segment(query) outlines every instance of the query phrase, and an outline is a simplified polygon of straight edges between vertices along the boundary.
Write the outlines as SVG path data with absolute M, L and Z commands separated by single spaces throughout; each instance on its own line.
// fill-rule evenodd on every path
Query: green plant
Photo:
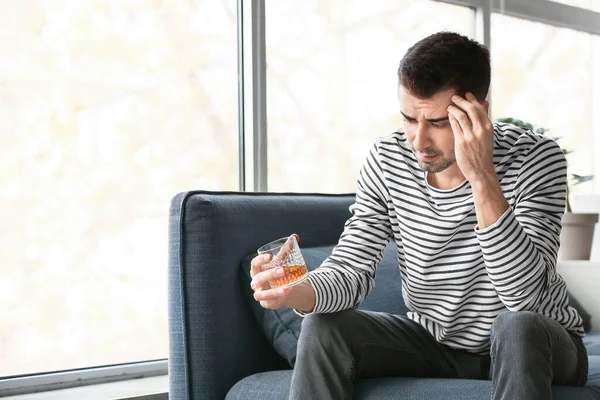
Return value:
M 570 192 L 569 188 L 576 185 L 589 181 L 590 181 L 595 177 L 592 175 L 579 175 L 570 173 L 568 177 L 568 181 L 566 197 L 566 212 L 572 212 L 569 196 Z M 501 118 L 496 120 L 498 122 L 507 123 L 523 128 L 528 129 L 538 134 L 544 134 L 550 130 L 544 127 L 536 126 L 532 125 L 531 123 L 525 122 L 519 119 L 511 118 Z M 570 153 L 570 151 L 566 149 L 561 147 L 563 153 L 566 155 Z M 554 137 L 551 139 L 558 141 L 561 137 Z

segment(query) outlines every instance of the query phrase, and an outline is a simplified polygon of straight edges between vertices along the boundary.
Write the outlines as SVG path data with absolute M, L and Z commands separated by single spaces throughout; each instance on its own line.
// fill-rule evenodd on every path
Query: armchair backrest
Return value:
M 240 286 L 239 266 L 242 259 L 268 241 L 294 233 L 299 233 L 302 246 L 312 247 L 336 244 L 345 222 L 350 215 L 348 208 L 354 200 L 354 195 L 294 194 L 193 191 L 178 194 L 171 201 L 169 228 L 169 327 L 170 348 L 169 365 L 171 399 L 223 399 L 231 386 L 244 377 L 258 372 L 289 367 L 269 345 L 254 319 Z

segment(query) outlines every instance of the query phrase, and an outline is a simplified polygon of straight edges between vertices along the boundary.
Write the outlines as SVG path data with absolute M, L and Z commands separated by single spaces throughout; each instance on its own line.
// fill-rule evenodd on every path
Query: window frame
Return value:
M 29 374 L 4 378 L 0 380 L 0 397 L 20 395 L 24 394 L 70 388 L 89 385 L 135 379 L 164 375 L 168 374 L 168 359 L 155 360 L 77 369 L 37 374 Z

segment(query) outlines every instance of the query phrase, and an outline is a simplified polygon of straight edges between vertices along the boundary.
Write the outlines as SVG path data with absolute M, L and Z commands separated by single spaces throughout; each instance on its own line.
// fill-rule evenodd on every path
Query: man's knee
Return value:
M 344 333 L 353 328 L 353 321 L 357 311 L 355 310 L 348 310 L 335 313 L 319 314 L 311 314 L 303 319 L 299 341 L 300 345 L 304 347 L 309 346 L 328 347 L 333 344 L 339 345 L 341 341 L 344 342 Z
M 491 331 L 491 339 L 492 343 L 500 341 L 506 346 L 513 345 L 517 345 L 521 343 L 526 342 L 530 339 L 539 339 L 541 324 L 543 317 L 541 314 L 529 311 L 521 311 L 519 312 L 504 312 L 498 315 L 492 324 Z

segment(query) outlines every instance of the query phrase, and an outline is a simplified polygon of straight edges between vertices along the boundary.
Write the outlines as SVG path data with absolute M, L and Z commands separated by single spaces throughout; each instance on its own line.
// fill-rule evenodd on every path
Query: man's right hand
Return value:
M 250 285 L 254 292 L 254 299 L 259 302 L 263 308 L 270 309 L 277 309 L 283 306 L 304 310 L 311 311 L 314 307 L 316 298 L 312 284 L 307 280 L 295 286 L 284 288 L 271 288 L 268 281 L 284 276 L 283 268 L 271 268 L 263 270 L 264 265 L 271 261 L 271 255 L 258 255 L 252 260 L 250 273 L 252 280 Z M 299 237 L 296 233 L 293 235 L 299 243 Z
M 263 270 L 263 266 L 272 260 L 270 255 L 259 255 L 251 261 L 251 274 L 252 280 L 250 285 L 254 292 L 254 299 L 259 302 L 263 308 L 272 309 L 276 309 L 283 306 L 287 296 L 294 288 L 294 286 L 286 288 L 270 288 L 269 281 L 283 276 L 284 272 L 282 267 Z

